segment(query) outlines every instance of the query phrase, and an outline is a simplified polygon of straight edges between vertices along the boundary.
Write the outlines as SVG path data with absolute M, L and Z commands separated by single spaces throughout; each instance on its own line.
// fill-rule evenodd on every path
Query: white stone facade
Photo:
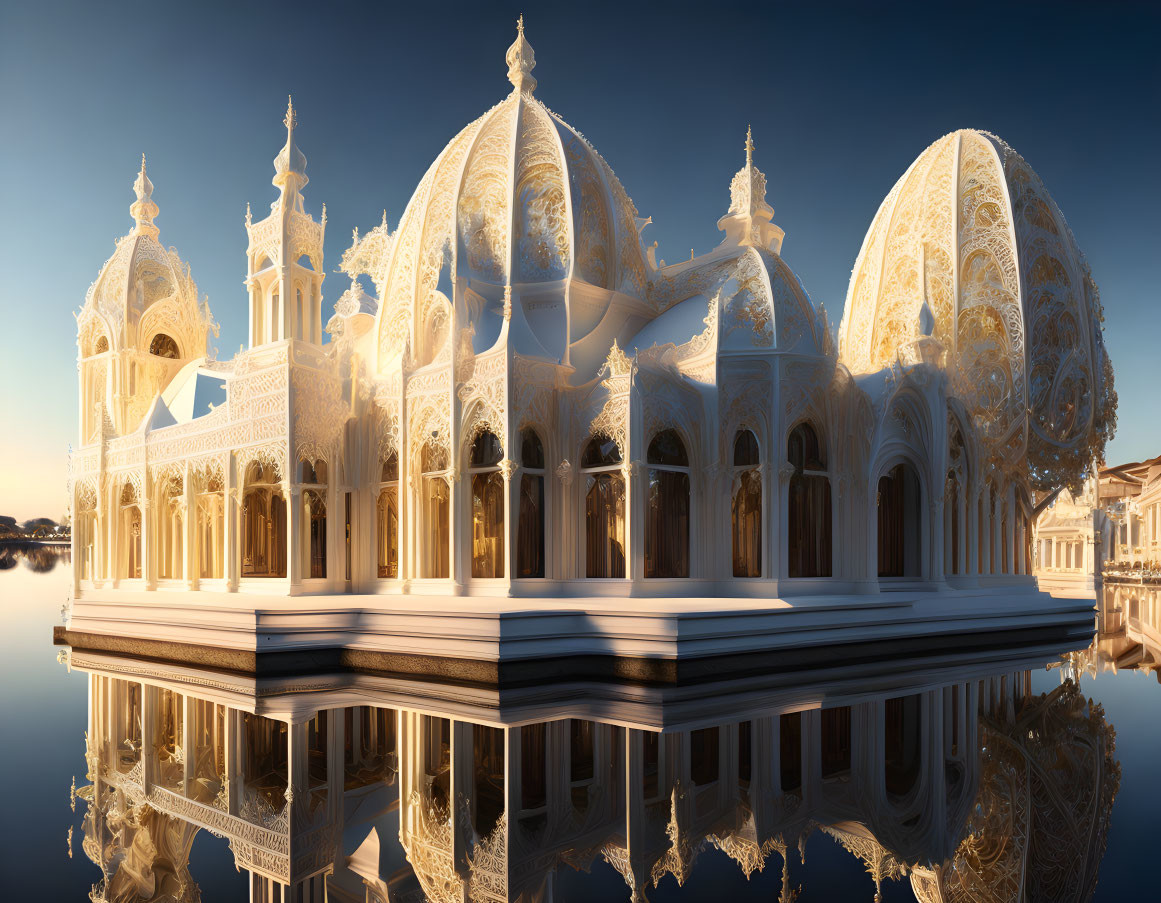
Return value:
M 184 264 L 159 244 L 151 186 L 141 165 L 132 230 L 95 281 L 78 316 L 81 439 L 71 461 L 77 598 L 122 598 L 125 591 L 519 597 L 783 598 L 825 594 L 871 599 L 882 591 L 1031 590 L 1032 497 L 1035 490 L 1077 480 L 1111 432 L 1116 406 L 1095 285 L 1061 215 L 1028 165 L 997 138 L 968 129 L 942 138 L 917 160 L 884 202 L 856 262 L 839 339 L 787 264 L 749 135 L 715 250 L 669 266 L 642 242 L 643 220 L 610 167 L 582 136 L 535 97 L 534 58 L 522 28 L 506 56 L 512 93 L 453 138 L 422 178 L 395 231 L 385 221 L 354 241 L 341 262 L 351 280 L 321 336 L 325 220 L 305 212 L 306 160 L 295 142 L 296 112 L 288 108 L 286 145 L 275 160 L 277 198 L 262 222 L 246 214 L 250 345 L 227 363 L 206 354 L 215 325 Z

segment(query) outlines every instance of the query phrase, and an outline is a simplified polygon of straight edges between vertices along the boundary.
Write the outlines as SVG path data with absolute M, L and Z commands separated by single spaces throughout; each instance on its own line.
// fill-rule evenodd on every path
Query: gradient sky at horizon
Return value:
M 787 231 L 783 255 L 837 325 L 852 265 L 877 206 L 912 160 L 932 141 L 959 127 L 983 128 L 1001 135 L 1035 167 L 1068 219 L 1103 294 L 1106 339 L 1117 373 L 1120 427 L 1107 455 L 1113 464 L 1161 454 L 1161 401 L 1156 374 L 1161 335 L 1158 290 L 1161 118 L 1161 4 L 702 4 L 556 6 L 530 3 L 415 4 L 399 9 L 352 3 L 63 3 L 50 1 L 0 7 L 0 293 L 7 386 L 0 414 L 0 514 L 59 517 L 65 509 L 66 446 L 77 438 L 75 314 L 118 237 L 130 230 L 131 183 L 146 152 L 163 244 L 177 247 L 220 323 L 219 357 L 230 358 L 246 337 L 244 210 L 249 200 L 258 216 L 275 196 L 271 162 L 286 137 L 282 122 L 287 93 L 295 95 L 299 143 L 309 160 L 306 207 L 317 217 L 325 200 L 328 210 L 324 319 L 348 282 L 335 270 L 353 229 L 374 226 L 384 209 L 393 228 L 423 172 L 453 135 L 510 91 L 503 57 L 522 9 L 537 61 L 538 97 L 584 133 L 614 168 L 650 226 L 644 234 L 670 262 L 713 247 L 750 122 L 777 223 Z

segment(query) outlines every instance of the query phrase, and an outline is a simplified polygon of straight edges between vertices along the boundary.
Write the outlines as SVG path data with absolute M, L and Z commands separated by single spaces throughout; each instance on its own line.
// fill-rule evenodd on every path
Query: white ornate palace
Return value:
M 322 330 L 324 227 L 305 208 L 306 160 L 296 142 L 296 111 L 288 106 L 286 143 L 274 161 L 277 196 L 261 221 L 246 217 L 250 345 L 229 361 L 216 361 L 208 343 L 218 329 L 178 253 L 160 244 L 152 185 L 141 162 L 131 229 L 90 288 L 78 317 L 80 432 L 71 474 L 77 599 L 129 599 L 129 590 L 334 596 L 339 594 L 510 597 L 722 597 L 869 596 L 889 589 L 1010 604 L 1019 587 L 1031 599 L 1032 493 L 1078 482 L 1114 429 L 1116 401 L 1096 285 L 1059 209 L 1025 160 L 995 136 L 969 128 L 936 140 L 903 174 L 875 215 L 854 267 L 838 337 L 782 256 L 783 241 L 748 134 L 743 167 L 732 177 L 719 247 L 668 266 L 642 240 L 643 220 L 608 164 L 579 133 L 535 97 L 534 55 L 521 26 L 506 56 L 511 93 L 452 139 L 423 176 L 395 231 L 385 221 L 353 241 L 340 265 L 351 281 Z

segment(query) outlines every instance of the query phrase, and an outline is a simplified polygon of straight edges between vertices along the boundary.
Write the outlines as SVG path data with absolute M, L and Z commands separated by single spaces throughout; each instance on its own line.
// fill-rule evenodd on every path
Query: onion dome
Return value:
M 167 249 L 160 243 L 158 227 L 153 222 L 160 209 L 152 199 L 153 185 L 147 174 L 144 156 L 133 187 L 136 199 L 129 209 L 134 221 L 134 228 L 116 243 L 116 248 L 89 289 L 78 317 L 78 338 L 83 358 L 97 352 L 98 348 L 120 349 L 133 346 L 149 351 L 153 339 L 162 332 L 176 343 L 178 358 L 205 355 L 207 331 L 213 328 L 208 310 L 199 306 L 197 288 L 188 267 L 173 249 Z
M 894 186 L 873 220 L 852 273 L 840 335 L 840 360 L 855 374 L 874 372 L 897 362 L 901 350 L 919 337 L 920 313 L 926 303 L 934 314 L 934 337 L 944 347 L 952 389 L 963 401 L 997 461 L 1015 463 L 1026 453 L 1035 489 L 1047 489 L 1075 482 L 1102 450 L 1114 428 L 1116 401 L 1111 366 L 1103 342 L 1099 294 L 1086 262 L 1057 205 L 1026 161 L 999 138 L 977 130 L 962 130 L 941 138 L 920 155 Z
M 378 289 L 383 304 L 378 338 L 383 356 L 400 351 L 413 335 L 429 331 L 431 318 L 443 319 L 453 280 L 478 294 L 476 309 L 498 308 L 506 289 L 533 337 L 529 352 L 563 360 L 568 344 L 584 336 L 600 319 L 617 292 L 643 301 L 646 290 L 646 263 L 639 239 L 636 208 L 609 166 L 582 135 L 533 96 L 535 56 L 519 22 L 517 38 L 505 54 L 512 93 L 453 138 L 430 167 L 407 205 L 394 238 L 390 265 Z M 585 291 L 586 308 L 583 316 L 568 316 L 569 296 Z M 496 333 L 492 326 L 472 317 L 478 336 Z

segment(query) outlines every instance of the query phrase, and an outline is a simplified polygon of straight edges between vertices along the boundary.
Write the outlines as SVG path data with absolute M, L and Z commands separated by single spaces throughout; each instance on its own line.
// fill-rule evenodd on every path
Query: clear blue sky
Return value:
M 1028 159 L 1059 203 L 1090 262 L 1106 307 L 1106 334 L 1121 398 L 1118 435 L 1108 454 L 1114 463 L 1161 454 L 1161 405 L 1156 374 L 1161 322 L 1155 264 L 1161 257 L 1161 53 L 1161 6 L 1141 3 L 777 4 L 413 4 L 409 7 L 335 3 L 56 3 L 42 0 L 0 6 L 0 299 L 7 384 L 0 413 L 0 514 L 60 516 L 66 446 L 77 432 L 74 313 L 129 220 L 130 189 L 142 151 L 147 153 L 163 243 L 178 247 L 221 324 L 220 355 L 227 359 L 245 339 L 245 203 L 260 212 L 274 196 L 271 160 L 282 145 L 286 94 L 293 92 L 299 113 L 299 143 L 309 159 L 308 210 L 329 206 L 324 314 L 346 284 L 334 271 L 353 228 L 375 225 L 384 207 L 393 228 L 420 176 L 453 134 L 509 92 L 503 57 L 521 10 L 537 57 L 537 96 L 586 135 L 614 167 L 642 214 L 655 220 L 646 235 L 670 261 L 714 246 L 749 122 L 777 221 L 787 232 L 783 255 L 838 323 L 853 260 L 876 207 L 901 173 L 931 141 L 959 127 L 997 132 Z

